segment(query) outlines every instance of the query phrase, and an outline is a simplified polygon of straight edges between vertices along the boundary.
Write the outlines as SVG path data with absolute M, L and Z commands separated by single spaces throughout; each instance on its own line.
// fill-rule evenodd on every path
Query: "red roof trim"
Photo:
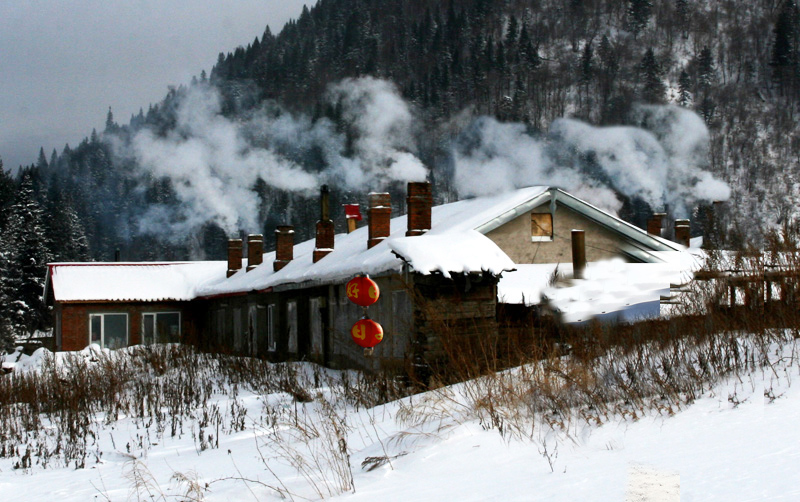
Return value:
M 183 262 L 63 262 L 49 263 L 48 266 L 51 270 L 56 267 L 79 267 L 102 266 L 130 266 L 134 267 L 139 266 L 162 266 L 185 265 L 197 264 L 204 262 L 190 261 Z

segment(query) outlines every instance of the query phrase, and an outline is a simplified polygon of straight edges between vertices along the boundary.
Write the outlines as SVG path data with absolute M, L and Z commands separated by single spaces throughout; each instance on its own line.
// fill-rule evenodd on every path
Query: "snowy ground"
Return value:
M 14 469 L 12 459 L 0 459 L 0 499 L 33 501 L 138 500 L 249 500 L 334 498 L 351 501 L 464 500 L 664 500 L 800 500 L 797 467 L 800 461 L 800 386 L 791 384 L 800 372 L 796 359 L 775 357 L 775 366 L 716 384 L 702 397 L 675 414 L 652 412 L 637 420 L 617 418 L 597 427 L 575 422 L 558 431 L 539 425 L 529 440 L 506 438 L 470 413 L 457 386 L 450 392 L 412 397 L 370 409 L 325 409 L 324 401 L 296 404 L 286 392 L 263 395 L 242 391 L 236 397 L 220 395 L 214 397 L 227 420 L 238 414 L 229 412 L 232 398 L 247 409 L 245 430 L 219 435 L 219 448 L 200 449 L 195 427 L 187 421 L 183 434 L 159 439 L 138 421 L 124 418 L 102 427 L 95 450 L 100 454 L 83 469 L 58 467 Z M 37 364 L 35 359 L 23 365 L 18 371 L 32 371 Z M 320 387 L 319 391 L 328 398 L 337 394 L 335 389 Z M 793 354 L 793 341 L 775 354 Z M 342 453 L 339 437 L 345 437 L 349 461 Z M 298 365 L 307 376 L 314 372 L 312 365 Z M 424 402 L 429 408 L 424 421 L 418 420 Z M 391 461 L 368 470 L 381 456 Z M 199 492 L 191 493 L 189 480 L 196 480 Z

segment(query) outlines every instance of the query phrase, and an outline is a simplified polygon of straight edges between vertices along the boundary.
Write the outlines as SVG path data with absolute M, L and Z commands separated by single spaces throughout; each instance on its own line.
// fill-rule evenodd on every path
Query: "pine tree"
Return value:
M 701 52 L 697 59 L 697 71 L 698 83 L 704 91 L 707 91 L 716 78 L 716 72 L 713 55 L 709 47 L 705 46 L 701 51 Z
M 648 48 L 639 66 L 640 78 L 640 96 L 643 101 L 651 103 L 660 103 L 664 101 L 665 89 L 665 85 L 661 79 L 661 70 L 660 66 L 656 60 L 652 48 Z
M 583 53 L 580 62 L 580 82 L 587 85 L 591 80 L 593 76 L 594 70 L 593 55 L 592 40 L 590 40 L 585 43 Z
M 4 171 L 2 159 L 0 159 L 0 236 L 5 229 L 10 207 L 14 200 L 16 189 L 16 184 L 8 171 Z
M 681 27 L 682 35 L 684 39 L 688 37 L 688 25 L 690 20 L 689 15 L 689 7 L 688 0 L 676 0 L 676 19 L 677 25 Z
M 10 319 L 7 313 L 12 309 L 12 301 L 8 294 L 10 291 L 10 287 L 7 283 L 7 273 L 8 267 L 4 242 L 0 242 L 0 353 L 9 352 L 13 349 L 15 338 Z
M 777 18 L 773 32 L 775 36 L 770 64 L 774 69 L 773 77 L 779 83 L 782 93 L 787 86 L 791 85 L 795 75 L 795 70 L 798 64 L 798 38 L 800 34 L 800 14 L 794 0 L 787 0 L 783 4 Z
M 619 68 L 618 56 L 608 37 L 604 35 L 601 40 L 599 48 L 599 55 L 601 66 L 599 73 L 598 71 L 599 79 L 600 95 L 602 103 L 607 103 L 611 96 L 612 92 Z
M 109 106 L 105 123 L 105 127 L 104 132 L 113 134 L 117 131 L 119 127 L 114 121 L 114 117 L 112 112 L 112 108 Z
M 47 245 L 43 211 L 35 199 L 30 173 L 24 173 L 14 203 L 11 207 L 8 224 L 2 236 L 3 272 L 3 296 L 7 299 L 0 316 L 17 335 L 32 334 L 35 330 L 48 328 L 49 323 L 48 310 L 43 300 L 43 290 L 46 265 L 50 260 L 50 255 Z
M 7 295 L 10 291 L 10 287 L 7 283 L 7 247 L 5 241 L 0 239 L 0 352 L 9 351 L 13 348 L 14 338 L 10 323 L 7 319 L 5 313 L 11 309 L 11 298 Z M 9 208 L 13 202 L 15 189 L 15 184 L 9 173 L 4 170 L 2 160 L 0 158 L 0 238 L 4 235 L 4 231 L 6 227 L 6 222 Z
M 684 107 L 688 107 L 692 101 L 692 96 L 690 91 L 691 87 L 691 81 L 689 75 L 684 69 L 680 74 L 679 79 L 678 104 Z
M 652 11 L 652 0 L 629 0 L 627 15 L 627 21 L 629 30 L 637 37 L 648 24 Z
M 52 195 L 48 210 L 49 217 L 46 224 L 48 247 L 53 260 L 61 262 L 72 262 L 87 261 L 90 257 L 88 241 L 83 224 L 70 198 L 63 196 L 60 191 Z
M 48 167 L 48 163 L 44 152 L 43 147 L 40 147 L 40 151 L 39 153 L 37 162 L 36 167 L 40 172 L 42 172 L 46 171 Z

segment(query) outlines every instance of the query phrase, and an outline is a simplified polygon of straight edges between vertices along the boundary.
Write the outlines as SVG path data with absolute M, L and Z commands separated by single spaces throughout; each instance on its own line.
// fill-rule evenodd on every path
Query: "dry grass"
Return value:
M 0 458 L 14 458 L 14 468 L 23 469 L 69 466 L 80 469 L 100 461 L 103 453 L 98 444 L 98 438 L 104 426 L 115 423 L 122 417 L 132 420 L 139 431 L 126 445 L 114 445 L 121 453 L 144 452 L 165 437 L 192 435 L 198 452 L 219 447 L 220 435 L 242 431 L 252 423 L 263 424 L 277 419 L 267 411 L 260 417 L 249 417 L 239 397 L 242 388 L 263 395 L 286 392 L 297 402 L 308 402 L 320 399 L 314 389 L 324 385 L 336 389 L 335 399 L 354 408 L 369 407 L 406 395 L 407 391 L 390 375 L 347 374 L 340 382 L 331 382 L 336 376 L 317 368 L 312 375 L 301 374 L 293 364 L 273 364 L 262 360 L 199 352 L 190 346 L 172 345 L 132 347 L 123 351 L 111 352 L 48 354 L 40 370 L 15 372 L 0 377 Z

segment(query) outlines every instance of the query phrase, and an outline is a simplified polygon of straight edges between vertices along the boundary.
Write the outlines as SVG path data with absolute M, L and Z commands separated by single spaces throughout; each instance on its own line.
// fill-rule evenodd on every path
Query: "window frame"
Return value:
M 552 242 L 554 234 L 554 215 L 550 212 L 545 212 L 543 213 L 531 213 L 531 242 Z M 534 219 L 538 216 L 549 216 L 550 222 L 550 231 L 549 235 L 533 235 L 534 231 Z M 538 227 L 543 229 L 545 228 L 537 223 Z
M 93 313 L 91 311 L 88 315 L 88 343 L 90 346 L 93 342 L 92 337 L 92 321 L 93 317 L 100 317 L 101 321 L 100 326 L 100 348 L 106 348 L 105 337 L 105 316 L 116 315 L 121 315 L 125 317 L 125 342 L 124 347 L 130 346 L 130 318 L 128 312 L 97 312 Z
M 255 304 L 250 304 L 248 308 L 247 337 L 247 343 L 250 355 L 254 356 L 258 356 L 259 344 L 258 342 L 260 318 L 264 315 L 259 312 L 263 310 L 263 306 Z
M 277 341 L 275 325 L 276 318 L 275 320 L 276 304 L 270 304 L 266 306 L 267 340 L 267 350 L 270 352 L 277 352 Z
M 298 337 L 298 324 L 299 320 L 298 311 L 298 302 L 295 300 L 291 300 L 286 303 L 287 313 L 287 332 L 288 330 L 287 350 L 289 353 L 296 354 L 299 352 Z
M 142 315 L 141 338 L 140 343 L 141 345 L 160 343 L 156 341 L 157 335 L 157 324 L 158 326 L 157 316 L 163 314 L 178 314 L 178 329 L 177 338 L 180 342 L 182 335 L 182 313 L 179 311 L 152 311 L 150 312 L 143 312 Z M 154 324 L 153 339 L 150 343 L 145 342 L 145 318 L 148 316 L 154 316 Z M 171 344 L 175 342 L 167 342 Z
M 323 297 L 311 297 L 309 300 L 309 318 L 310 344 L 310 354 L 313 356 L 323 356 L 324 333 L 323 332 L 323 321 L 321 309 L 323 304 Z
M 233 341 L 234 351 L 237 353 L 241 353 L 243 349 L 244 343 L 244 336 L 242 318 L 242 309 L 237 307 L 233 309 Z

